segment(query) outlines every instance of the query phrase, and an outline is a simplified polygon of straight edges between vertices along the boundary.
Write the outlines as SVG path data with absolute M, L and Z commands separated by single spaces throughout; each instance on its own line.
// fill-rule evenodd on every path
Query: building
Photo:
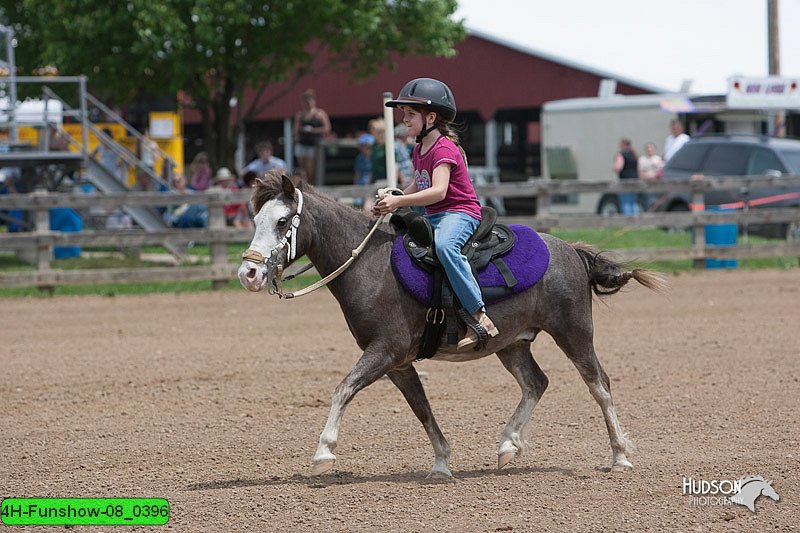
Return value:
M 436 77 L 446 82 L 454 92 L 459 111 L 457 119 L 463 144 L 473 166 L 498 167 L 504 181 L 522 180 L 533 175 L 540 175 L 539 125 L 541 109 L 545 102 L 558 99 L 596 96 L 604 79 L 615 80 L 618 94 L 649 94 L 663 91 L 658 88 L 531 49 L 476 31 L 471 31 L 468 37 L 456 45 L 457 55 L 451 58 L 421 57 L 402 57 L 397 59 L 396 70 L 381 69 L 367 81 L 354 82 L 347 73 L 332 71 L 309 75 L 246 126 L 246 159 L 253 156 L 252 145 L 262 138 L 272 139 L 276 147 L 276 155 L 284 156 L 293 116 L 300 108 L 300 94 L 309 87 L 316 89 L 319 106 L 327 111 L 331 118 L 333 131 L 339 139 L 354 139 L 371 118 L 383 115 L 382 96 L 386 91 L 396 94 L 405 82 L 415 77 Z M 355 149 L 351 142 L 332 143 L 337 150 L 329 150 L 326 161 L 324 182 L 328 184 L 351 183 Z M 198 113 L 185 112 L 184 119 L 188 159 L 200 148 L 201 133 Z M 284 87 L 275 86 L 267 98 L 280 94 Z M 245 95 L 245 102 L 255 96 L 250 93 Z

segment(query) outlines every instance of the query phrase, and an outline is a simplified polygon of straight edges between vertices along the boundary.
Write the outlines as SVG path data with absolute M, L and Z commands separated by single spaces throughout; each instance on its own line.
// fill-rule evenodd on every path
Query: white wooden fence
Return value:
M 0 251 L 24 251 L 35 257 L 35 271 L 0 273 L 0 287 L 23 286 L 52 287 L 57 285 L 91 283 L 196 280 L 211 280 L 215 287 L 227 283 L 234 275 L 239 263 L 228 262 L 227 243 L 248 243 L 252 236 L 252 231 L 226 228 L 223 205 L 249 201 L 250 191 L 215 191 L 194 194 L 179 193 L 136 192 L 95 195 L 40 192 L 0 196 L 0 210 L 20 209 L 31 211 L 35 222 L 32 232 L 0 233 Z M 751 177 L 705 179 L 681 182 L 627 182 L 595 183 L 541 180 L 476 186 L 478 194 L 485 197 L 536 197 L 537 215 L 530 217 L 502 217 L 501 222 L 526 224 L 541 232 L 556 228 L 629 227 L 694 227 L 694 242 L 690 248 L 654 248 L 610 250 L 623 260 L 639 259 L 645 261 L 691 259 L 698 263 L 707 258 L 722 259 L 756 257 L 800 257 L 800 242 L 753 244 L 720 247 L 708 245 L 703 238 L 705 224 L 800 223 L 800 207 L 763 208 L 734 212 L 710 212 L 644 213 L 636 216 L 556 215 L 549 211 L 549 199 L 552 195 L 577 194 L 588 192 L 640 192 L 653 193 L 674 190 L 691 190 L 694 204 L 704 205 L 704 193 L 711 190 L 773 187 L 800 188 L 800 177 Z M 170 229 L 161 231 L 125 230 L 87 231 L 72 233 L 49 230 L 49 209 L 63 207 L 78 209 L 93 207 L 109 208 L 139 206 L 157 207 L 184 203 L 208 205 L 210 227 L 202 229 Z M 211 265 L 124 269 L 100 269 L 66 270 L 53 268 L 52 251 L 53 246 L 115 246 L 123 249 L 148 245 L 162 245 L 167 242 L 183 247 L 190 242 L 210 244 Z M 339 199 L 374 195 L 374 187 L 342 187 L 319 187 L 320 191 Z

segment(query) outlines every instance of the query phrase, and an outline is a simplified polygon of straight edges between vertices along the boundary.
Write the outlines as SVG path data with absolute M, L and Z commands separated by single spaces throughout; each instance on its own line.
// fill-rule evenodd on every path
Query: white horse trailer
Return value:
M 667 94 L 645 95 L 620 95 L 614 94 L 604 97 L 570 99 L 548 102 L 543 105 L 541 117 L 541 156 L 543 177 L 550 179 L 578 179 L 584 181 L 612 181 L 618 178 L 612 168 L 621 137 L 629 137 L 638 155 L 642 153 L 646 142 L 655 142 L 657 153 L 662 154 L 664 142 L 670 130 L 669 123 L 676 115 L 661 108 L 665 102 L 685 100 L 686 95 Z M 551 210 L 556 213 L 597 213 L 601 194 L 587 194 L 551 197 Z

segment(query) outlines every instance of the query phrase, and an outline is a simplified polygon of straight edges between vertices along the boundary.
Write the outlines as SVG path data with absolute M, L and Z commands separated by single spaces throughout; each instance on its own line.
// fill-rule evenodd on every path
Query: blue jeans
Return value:
M 461 249 L 477 228 L 479 224 L 478 220 L 464 213 L 456 212 L 444 212 L 427 215 L 434 229 L 435 248 L 439 260 L 442 264 L 453 291 L 466 311 L 473 314 L 484 306 L 479 286 L 472 273 L 471 269 L 465 256 L 461 253 Z
M 638 195 L 635 193 L 619 193 L 619 200 L 621 212 L 624 215 L 637 215 L 640 211 L 638 201 Z

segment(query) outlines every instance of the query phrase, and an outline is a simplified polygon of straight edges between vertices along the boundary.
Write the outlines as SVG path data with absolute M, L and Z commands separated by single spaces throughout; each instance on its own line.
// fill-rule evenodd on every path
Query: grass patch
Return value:
M 669 232 L 653 228 L 598 228 L 594 229 L 555 229 L 552 234 L 569 242 L 582 241 L 602 250 L 650 248 L 688 248 L 692 241 L 691 231 Z M 115 284 L 75 285 L 55 287 L 51 294 L 35 288 L 0 288 L 0 297 L 66 295 L 97 295 L 108 296 L 136 294 L 196 292 L 212 290 L 212 281 L 182 281 Z M 144 260 L 140 257 L 150 254 L 169 256 L 167 250 L 158 246 L 147 246 L 140 249 L 141 254 L 123 254 L 118 247 L 98 247 L 84 248 L 84 257 L 52 261 L 52 269 L 75 269 L 144 268 L 163 266 L 163 262 Z M 760 268 L 790 269 L 798 267 L 798 257 L 776 257 L 772 258 L 752 258 L 739 260 L 739 268 L 755 269 Z M 663 272 L 678 272 L 692 270 L 692 260 L 636 262 L 636 266 L 641 266 Z M 32 266 L 18 259 L 10 252 L 0 252 L 0 272 L 29 271 L 34 270 Z M 194 259 L 193 264 L 210 264 L 210 247 L 204 244 L 188 247 L 187 254 Z M 306 274 L 285 284 L 284 291 L 292 291 L 305 287 L 318 280 L 319 276 Z M 229 243 L 227 247 L 228 261 L 233 264 L 239 264 L 242 251 L 247 248 L 247 243 Z M 237 279 L 232 279 L 221 289 L 226 290 L 242 290 Z M 750 243 L 775 242 L 769 239 L 749 236 Z M 299 268 L 308 263 L 308 259 L 304 257 L 299 259 L 295 268 Z
M 685 231 L 669 232 L 653 228 L 638 229 L 634 228 L 597 228 L 593 229 L 570 229 L 552 230 L 552 234 L 568 242 L 581 241 L 605 250 L 612 249 L 659 248 L 687 248 L 692 244 L 691 232 Z
M 689 248 L 692 243 L 692 231 L 666 231 L 654 228 L 597 228 L 595 229 L 571 229 L 553 230 L 552 234 L 569 242 L 581 241 L 594 246 L 600 250 L 623 249 L 670 248 Z M 757 269 L 764 268 L 791 269 L 798 266 L 798 257 L 771 257 L 769 258 L 748 258 L 739 260 L 739 268 Z M 691 260 L 677 260 L 673 261 L 637 261 L 633 264 L 664 272 L 678 272 L 692 270 L 693 265 Z M 752 235 L 747 238 L 751 244 L 782 242 L 781 241 Z

